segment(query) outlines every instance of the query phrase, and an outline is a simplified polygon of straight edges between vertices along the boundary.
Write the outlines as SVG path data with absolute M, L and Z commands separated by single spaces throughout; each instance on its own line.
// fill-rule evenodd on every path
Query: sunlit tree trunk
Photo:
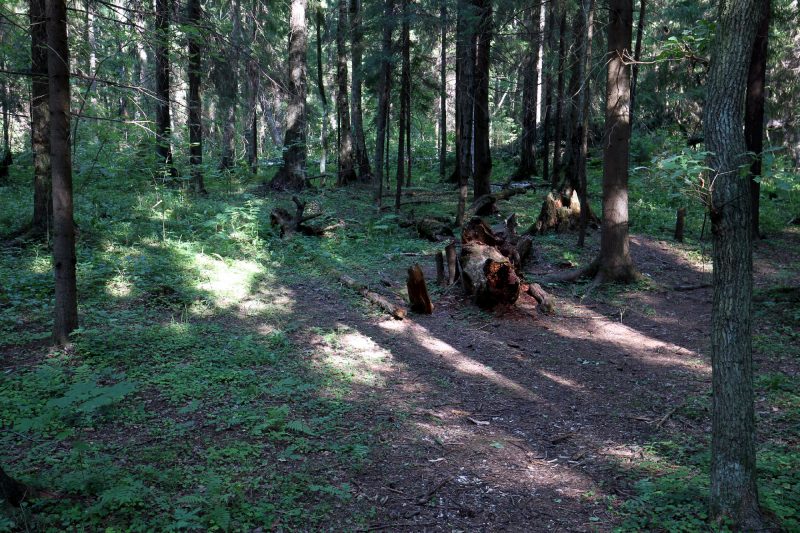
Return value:
M 638 61 L 640 62 L 646 10 L 646 0 L 640 0 L 640 6 L 637 26 L 636 41 L 634 55 L 634 63 L 632 67 L 631 94 L 631 123 L 633 126 L 635 114 L 635 105 L 639 67 Z
M 328 125 L 330 109 L 325 87 L 323 65 L 322 57 L 323 53 L 322 46 L 322 26 L 324 23 L 324 13 L 321 7 L 317 6 L 315 13 L 316 42 L 317 60 L 317 82 L 318 90 L 322 107 L 321 128 L 320 139 L 321 137 L 321 151 L 319 168 L 320 174 L 324 175 L 326 171 L 329 148 L 329 140 Z
M 706 148 L 711 154 L 708 162 L 712 172 L 709 211 L 713 245 L 713 293 L 711 346 L 712 368 L 712 427 L 710 517 L 716 522 L 732 521 L 736 531 L 766 531 L 760 514 L 756 479 L 755 426 L 752 357 L 752 206 L 749 180 L 742 175 L 742 167 L 750 164 L 744 133 L 744 105 L 750 64 L 764 0 L 726 0 L 719 4 L 718 24 L 708 75 L 706 105 L 704 111 L 704 136 Z
M 602 281 L 613 281 L 628 282 L 638 278 L 629 251 L 628 196 L 628 173 L 630 133 L 630 68 L 623 58 L 629 51 L 632 33 L 632 0 L 610 0 L 607 36 L 608 41 L 606 103 L 603 164 L 603 212 L 601 234 L 601 246 L 598 265 L 598 279 Z
M 591 214 L 591 208 L 588 200 L 587 181 L 587 170 L 588 148 L 589 128 L 590 124 L 591 76 L 587 75 L 588 70 L 591 66 L 595 0 L 583 0 L 584 4 L 588 10 L 586 25 L 586 48 L 584 56 L 584 87 L 581 93 L 580 103 L 582 119 L 580 126 L 581 135 L 577 169 L 578 183 L 578 194 L 581 206 L 579 233 L 577 245 L 582 248 L 584 244 L 586 231 Z
M 75 231 L 73 218 L 72 169 L 70 145 L 70 74 L 66 3 L 62 0 L 47 0 L 47 21 L 46 26 L 48 50 L 51 167 L 52 177 L 53 217 L 53 261 L 55 277 L 55 305 L 53 339 L 56 344 L 61 345 L 68 343 L 72 333 L 78 326 L 76 274 Z
M 283 165 L 270 184 L 273 188 L 299 190 L 305 188 L 306 174 L 307 144 L 306 134 L 307 54 L 307 31 L 306 14 L 307 0 L 292 0 L 290 15 L 288 55 L 288 84 L 289 100 L 286 112 L 286 125 L 284 142 Z

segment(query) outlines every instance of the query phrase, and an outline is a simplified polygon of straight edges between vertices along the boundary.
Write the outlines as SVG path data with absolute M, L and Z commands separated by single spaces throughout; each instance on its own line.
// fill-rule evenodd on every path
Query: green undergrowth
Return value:
M 395 298 L 380 282 L 382 278 L 402 283 L 407 266 L 424 261 L 442 245 L 421 240 L 403 222 L 412 217 L 454 215 L 456 192 L 431 172 L 416 172 L 401 214 L 375 208 L 365 185 L 338 189 L 330 185 L 301 193 L 310 213 L 322 213 L 311 225 L 340 225 L 325 237 L 280 239 L 268 216 L 275 206 L 294 210 L 290 195 L 257 192 L 254 186 L 267 177 L 208 171 L 209 196 L 196 198 L 180 188 L 164 186 L 154 175 L 129 169 L 142 168 L 135 151 L 85 164 L 78 150 L 75 181 L 80 327 L 67 349 L 49 349 L 53 291 L 50 251 L 42 245 L 4 247 L 0 259 L 0 352 L 3 356 L 0 386 L 0 465 L 43 492 L 20 511 L 2 510 L 0 530 L 49 530 L 165 531 L 178 530 L 327 529 L 333 515 L 340 527 L 356 529 L 370 520 L 369 509 L 355 506 L 350 479 L 369 463 L 375 434 L 385 430 L 366 416 L 382 379 L 347 357 L 340 367 L 323 363 L 301 338 L 316 334 L 333 350 L 346 331 L 334 325 L 309 324 L 296 303 L 312 296 L 314 286 L 337 287 L 334 273 L 346 274 Z M 684 527 L 703 519 L 704 461 L 662 452 L 665 467 L 641 472 L 636 496 L 623 506 L 625 523 L 634 529 Z M 761 452 L 764 504 L 789 527 L 797 504 L 797 459 L 788 430 L 798 420 L 795 379 L 771 370 L 758 377 L 769 413 L 775 405 L 784 418 Z M 668 239 L 677 201 L 654 170 L 632 172 L 631 188 L 633 231 Z M 0 235 L 9 235 L 30 217 L 29 165 L 21 155 L 12 168 L 11 185 L 1 188 Z M 796 305 L 776 297 L 765 300 L 758 308 L 775 327 L 758 331 L 756 350 L 798 342 L 792 324 L 777 318 L 796 315 Z M 572 234 L 538 236 L 536 250 L 545 261 L 580 267 L 592 260 L 598 232 L 593 231 L 587 249 L 576 248 Z M 546 188 L 504 202 L 494 223 L 515 212 L 523 229 L 536 220 Z M 689 212 L 687 250 L 697 250 L 703 210 Z M 593 209 L 599 214 L 599 158 L 589 164 Z M 603 299 L 622 304 L 625 287 L 601 288 Z M 505 182 L 513 161 L 497 160 L 494 182 Z M 366 305 L 347 288 L 340 291 L 357 306 Z M 686 403 L 686 417 L 692 408 L 705 417 L 704 406 Z M 586 286 L 577 285 L 574 296 L 581 296 Z M 394 205 L 389 190 L 383 205 Z M 635 290 L 650 289 L 646 279 Z

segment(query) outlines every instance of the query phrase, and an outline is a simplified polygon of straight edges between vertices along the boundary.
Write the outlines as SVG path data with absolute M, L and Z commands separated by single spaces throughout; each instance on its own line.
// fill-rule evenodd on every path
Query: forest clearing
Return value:
M 524 4 L 502 0 L 338 2 L 214 0 L 10 1 L 0 6 L 0 98 L 4 126 L 0 186 L 0 531 L 800 531 L 800 37 L 797 1 L 739 0 L 700 3 L 562 0 Z

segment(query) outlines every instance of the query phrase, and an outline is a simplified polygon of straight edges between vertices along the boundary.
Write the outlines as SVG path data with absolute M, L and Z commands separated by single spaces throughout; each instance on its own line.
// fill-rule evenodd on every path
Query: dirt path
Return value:
M 534 318 L 518 312 L 482 313 L 454 291 L 436 299 L 435 314 L 401 321 L 369 317 L 356 305 L 342 305 L 342 294 L 333 287 L 297 286 L 293 290 L 308 297 L 296 303 L 296 316 L 305 316 L 305 324 L 296 331 L 296 339 L 329 365 L 340 365 L 357 376 L 363 371 L 380 378 L 354 386 L 353 403 L 369 398 L 359 416 L 386 423 L 392 430 L 379 438 L 370 466 L 351 482 L 357 494 L 353 504 L 362 512 L 373 509 L 376 529 L 422 531 L 604 531 L 613 528 L 615 518 L 609 511 L 609 497 L 627 498 L 630 489 L 624 473 L 647 456 L 642 444 L 656 432 L 708 431 L 704 425 L 672 414 L 690 397 L 710 388 L 710 368 L 704 354 L 710 317 L 710 288 L 674 292 L 664 288 L 676 285 L 702 285 L 709 275 L 664 243 L 636 237 L 633 251 L 640 269 L 652 278 L 650 289 L 624 293 L 614 304 L 578 301 L 562 289 L 556 316 Z M 318 334 L 320 330 L 339 332 L 334 342 Z M 549 270 L 549 265 L 535 265 L 539 273 Z M 349 515 L 341 509 L 343 527 Z

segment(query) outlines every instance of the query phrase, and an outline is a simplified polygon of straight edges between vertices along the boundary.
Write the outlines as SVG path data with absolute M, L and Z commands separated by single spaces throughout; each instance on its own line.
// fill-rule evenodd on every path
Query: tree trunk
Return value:
M 578 4 L 575 15 L 573 31 L 574 39 L 573 48 L 575 52 L 572 62 L 572 69 L 568 91 L 568 111 L 569 123 L 565 165 L 567 169 L 564 181 L 567 187 L 566 191 L 570 193 L 579 189 L 579 177 L 581 166 L 580 154 L 581 150 L 584 105 L 585 93 L 588 83 L 584 83 L 586 68 L 587 37 L 589 6 L 587 0 L 583 0 Z
M 439 169 L 440 179 L 444 180 L 446 175 L 447 139 L 447 57 L 446 53 L 447 47 L 447 0 L 441 0 L 440 7 L 440 17 L 441 33 L 440 42 L 441 46 L 440 59 L 440 115 L 439 132 L 440 138 Z
M 339 18 L 337 26 L 337 111 L 339 127 L 338 132 L 338 150 L 339 164 L 337 185 L 341 186 L 354 182 L 357 177 L 354 169 L 353 152 L 353 144 L 350 120 L 350 112 L 348 100 L 347 29 L 348 0 L 339 0 Z
M 33 156 L 34 180 L 33 216 L 31 223 L 31 231 L 33 235 L 44 237 L 48 234 L 52 224 L 51 172 L 50 167 L 50 120 L 48 87 L 47 42 L 45 0 L 29 0 L 31 31 L 31 68 L 33 76 L 31 82 L 31 101 L 30 105 L 31 121 L 31 144 Z
M 230 16 L 233 22 L 229 44 L 224 45 L 222 54 L 217 58 L 215 82 L 219 98 L 219 110 L 222 132 L 220 163 L 220 169 L 230 169 L 234 166 L 235 152 L 236 122 L 236 111 L 239 87 L 238 78 L 238 70 L 240 34 L 240 0 L 232 0 Z
M 193 29 L 188 38 L 188 121 L 190 152 L 189 162 L 191 166 L 192 188 L 196 194 L 206 194 L 201 166 L 203 146 L 202 141 L 202 104 L 200 92 L 202 67 L 202 61 L 201 48 L 203 40 L 200 30 L 201 9 L 199 0 L 188 0 L 187 7 L 187 17 L 188 23 Z
M 479 23 L 476 33 L 475 83 L 474 126 L 474 185 L 473 194 L 475 198 L 491 193 L 491 174 L 492 164 L 490 148 L 489 78 L 490 74 L 490 47 L 492 36 L 492 9 L 491 0 L 473 0 L 479 17 Z
M 398 131 L 398 145 L 397 168 L 395 203 L 395 210 L 399 212 L 401 203 L 401 194 L 405 176 L 406 159 L 405 161 L 406 151 L 405 142 L 407 137 L 406 132 L 407 127 L 408 109 L 410 101 L 409 89 L 410 87 L 410 62 L 408 59 L 410 56 L 409 50 L 410 44 L 410 31 L 408 17 L 408 0 L 402 0 L 402 12 L 401 45 L 403 61 L 402 62 L 400 96 L 400 105 Z
M 768 55 L 768 38 L 770 19 L 770 0 L 762 0 L 763 11 L 754 44 L 749 66 L 745 107 L 745 135 L 747 150 L 756 154 L 750 168 L 751 179 L 750 184 L 750 189 L 752 208 L 752 218 L 751 225 L 754 239 L 760 239 L 760 185 L 759 181 L 762 171 L 762 157 L 763 145 L 766 71 Z
M 710 516 L 715 522 L 732 521 L 735 530 L 752 531 L 766 530 L 759 511 L 756 477 L 755 428 L 751 335 L 752 323 L 752 231 L 750 182 L 740 176 L 741 166 L 750 163 L 743 128 L 743 114 L 748 72 L 764 0 L 733 0 L 720 3 L 717 29 L 708 76 L 706 106 L 704 110 L 704 137 L 714 180 L 710 196 L 709 215 L 711 222 L 713 245 L 713 291 L 711 349 L 712 365 L 712 442 Z
M 316 9 L 315 23 L 316 29 L 317 70 L 317 82 L 318 90 L 322 107 L 321 128 L 321 151 L 319 171 L 323 176 L 326 172 L 327 158 L 329 151 L 329 144 L 328 123 L 330 110 L 325 88 L 322 55 L 322 33 L 321 28 L 324 23 L 324 13 L 320 5 Z
M 283 166 L 271 182 L 271 187 L 277 189 L 302 190 L 305 186 L 307 149 L 306 126 L 307 63 L 306 55 L 307 49 L 306 0 L 292 0 L 290 16 L 288 55 L 288 84 L 289 100 L 286 112 L 286 122 L 283 158 Z
M 561 168 L 561 155 L 560 157 L 562 139 L 564 90 L 564 75 L 566 55 L 566 8 L 562 2 L 560 8 L 559 41 L 557 79 L 556 109 L 554 121 L 554 142 L 551 183 L 553 189 L 557 189 L 560 178 Z
M 633 126 L 635 114 L 635 103 L 639 66 L 638 62 L 640 61 L 645 18 L 646 12 L 646 0 L 640 0 L 640 5 L 639 16 L 637 26 L 636 41 L 634 55 L 634 63 L 632 67 L 631 92 L 631 123 Z
M 400 130 L 399 135 L 406 135 L 405 148 L 405 162 L 406 166 L 405 181 L 406 188 L 411 186 L 411 76 L 410 49 L 411 44 L 410 35 L 410 13 L 408 9 L 410 2 L 405 2 L 403 5 L 403 18 L 404 22 L 403 31 L 402 56 L 401 89 L 401 99 L 404 99 L 405 105 L 405 128 Z
M 584 247 L 585 236 L 589 221 L 592 215 L 591 209 L 588 199 L 587 174 L 588 142 L 590 122 L 589 117 L 591 108 L 590 103 L 591 95 L 590 76 L 585 76 L 584 86 L 580 104 L 582 108 L 581 141 L 578 157 L 578 194 L 581 206 L 579 232 L 577 246 Z M 595 4 L 594 0 L 583 1 L 588 4 L 586 43 L 584 74 L 591 66 L 594 16 Z
M 73 217 L 72 170 L 70 143 L 70 89 L 69 50 L 67 36 L 67 20 L 66 3 L 58 0 L 47 0 L 47 22 L 49 90 L 51 163 L 53 206 L 53 259 L 55 278 L 55 291 L 54 342 L 59 345 L 68 344 L 70 335 L 78 326 L 76 275 L 75 229 Z
M 391 89 L 392 42 L 393 22 L 394 0 L 385 0 L 385 14 L 383 22 L 383 27 L 380 75 L 378 85 L 378 99 L 376 123 L 376 147 L 375 154 L 376 202 L 377 206 L 381 207 L 383 192 L 384 154 L 388 152 L 388 125 Z M 388 179 L 388 167 L 386 173 Z
M 520 150 L 520 163 L 511 179 L 518 180 L 525 180 L 532 176 L 536 175 L 536 147 L 538 100 L 539 89 L 538 85 L 540 60 L 539 55 L 540 36 L 536 35 L 539 26 L 538 15 L 540 10 L 535 7 L 529 7 L 526 21 L 527 27 L 527 54 L 523 63 L 523 84 Z
M 552 75 L 553 65 L 550 59 L 543 64 L 546 71 L 544 92 L 545 90 L 544 103 L 545 108 L 543 126 L 543 139 L 542 178 L 544 182 L 550 184 L 550 152 L 551 130 L 553 118 L 552 95 L 553 91 L 552 86 Z M 555 2 L 551 2 L 548 13 L 546 27 L 546 34 L 547 48 L 551 55 L 555 48 L 555 23 L 556 19 Z
M 473 174 L 472 169 L 472 152 L 473 112 L 475 91 L 474 76 L 475 64 L 474 15 L 469 0 L 459 0 L 458 5 L 457 36 L 456 51 L 457 57 L 456 88 L 456 104 L 457 108 L 456 127 L 457 149 L 457 162 L 455 174 L 458 183 L 459 193 L 456 221 L 457 226 L 463 225 L 469 181 Z
M 608 27 L 607 85 L 603 169 L 603 211 L 600 255 L 598 259 L 598 276 L 601 281 L 613 281 L 628 282 L 638 278 L 629 251 L 628 200 L 628 171 L 630 132 L 630 71 L 622 57 L 630 45 L 632 30 L 632 0 L 611 0 Z
M 156 34 L 155 38 L 156 84 L 157 107 L 156 118 L 157 155 L 159 160 L 171 177 L 176 177 L 177 173 L 173 163 L 171 143 L 170 94 L 169 28 L 170 22 L 169 18 L 170 14 L 169 0 L 156 0 L 156 11 L 155 24 Z
M 363 68 L 362 62 L 363 48 L 362 13 L 361 0 L 350 0 L 351 28 L 352 84 L 352 127 L 355 158 L 358 169 L 358 177 L 363 181 L 369 181 L 371 177 L 371 170 L 366 145 L 363 123 L 362 100 L 362 90 Z

